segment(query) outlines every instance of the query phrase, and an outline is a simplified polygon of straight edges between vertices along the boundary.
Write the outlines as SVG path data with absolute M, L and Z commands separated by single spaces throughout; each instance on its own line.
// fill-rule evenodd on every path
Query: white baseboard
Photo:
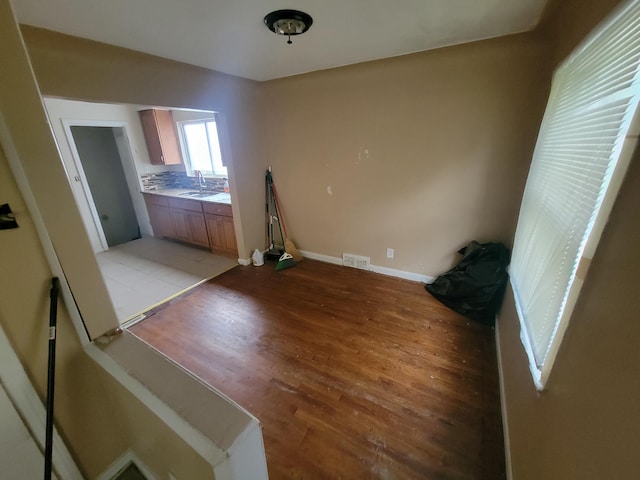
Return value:
M 399 278 L 425 283 L 430 283 L 434 281 L 435 277 L 426 275 L 379 266 L 370 264 L 369 271 Z M 338 257 L 334 257 L 309 251 L 299 250 L 299 251 L 304 257 L 336 265 L 342 265 L 342 258 Z
M 423 283 L 430 283 L 434 281 L 435 277 L 419 274 L 413 272 L 403 271 L 375 265 L 370 265 L 370 270 L 374 272 L 386 275 L 405 279 Z
M 250 258 L 245 259 L 243 258 L 238 258 L 237 260 L 238 264 L 242 265 L 243 266 L 247 266 L 252 264 L 252 259 Z
M 342 265 L 342 258 L 338 257 L 334 257 L 326 255 L 308 251 L 303 250 L 299 250 L 299 252 L 303 257 L 328 263 L 338 265 Z
M 506 476 L 507 480 L 513 480 L 512 471 L 511 454 L 509 433 L 505 391 L 500 344 L 499 322 L 497 317 L 494 328 L 495 336 L 499 379 L 499 383 L 501 406 L 501 410 L 503 430 L 505 457 L 505 462 Z

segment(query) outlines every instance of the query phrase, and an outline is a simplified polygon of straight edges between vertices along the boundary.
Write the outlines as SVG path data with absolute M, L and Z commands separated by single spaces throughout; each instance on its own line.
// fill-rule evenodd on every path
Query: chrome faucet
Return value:
M 194 172 L 196 175 L 197 180 L 200 192 L 202 192 L 202 191 L 206 184 L 205 179 L 201 171 L 199 170 L 195 170 Z

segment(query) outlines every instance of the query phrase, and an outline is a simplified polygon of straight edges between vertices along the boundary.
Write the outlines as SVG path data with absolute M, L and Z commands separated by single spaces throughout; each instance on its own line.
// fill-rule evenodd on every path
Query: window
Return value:
M 521 338 L 528 355 L 532 374 L 537 387 L 542 390 L 547 379 L 581 287 L 586 271 L 595 250 L 635 145 L 637 132 L 630 131 L 640 97 L 640 0 L 634 0 L 621 9 L 599 28 L 559 67 L 554 76 L 550 96 L 536 146 L 523 198 L 515 238 L 510 273 L 521 329 Z
M 216 118 L 200 120 L 180 122 L 179 124 L 186 166 L 188 175 L 194 175 L 194 171 L 199 170 L 206 176 L 227 176 L 227 169 L 222 157 L 220 146 Z

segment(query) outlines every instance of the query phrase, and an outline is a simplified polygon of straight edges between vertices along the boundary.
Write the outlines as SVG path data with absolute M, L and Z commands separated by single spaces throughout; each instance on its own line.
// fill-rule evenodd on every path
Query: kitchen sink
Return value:
M 196 199 L 202 198 L 212 202 L 230 203 L 230 198 L 229 193 L 213 192 L 209 192 L 190 191 L 181 193 L 177 194 L 180 196 Z
M 193 191 L 195 192 L 190 192 L 180 193 L 179 196 L 202 197 L 205 197 L 210 196 L 216 194 L 213 192 L 203 192 Z

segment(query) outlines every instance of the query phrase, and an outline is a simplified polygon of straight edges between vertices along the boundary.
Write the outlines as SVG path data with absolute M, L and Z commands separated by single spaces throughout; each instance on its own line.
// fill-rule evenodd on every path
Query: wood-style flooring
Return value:
M 128 329 L 250 411 L 261 420 L 270 479 L 504 479 L 504 454 L 494 336 L 493 329 L 464 318 L 440 304 L 423 289 L 423 284 L 309 260 L 277 272 L 271 262 L 262 267 L 237 267 L 158 308 L 150 317 Z

